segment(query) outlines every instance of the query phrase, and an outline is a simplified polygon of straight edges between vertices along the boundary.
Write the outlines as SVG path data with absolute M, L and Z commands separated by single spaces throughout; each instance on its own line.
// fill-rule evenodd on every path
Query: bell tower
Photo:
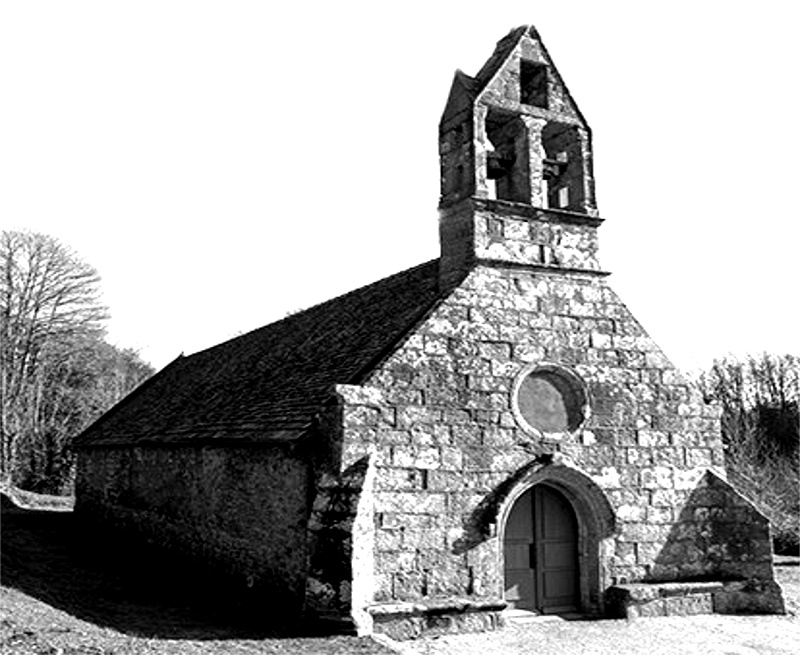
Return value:
M 474 264 L 482 263 L 601 275 L 597 254 L 596 230 L 602 221 L 598 216 L 595 199 L 590 130 L 551 60 L 535 28 L 524 25 L 511 31 L 497 46 L 494 53 L 474 78 L 457 70 L 439 129 L 441 180 L 440 216 L 441 280 L 444 287 L 457 283 Z

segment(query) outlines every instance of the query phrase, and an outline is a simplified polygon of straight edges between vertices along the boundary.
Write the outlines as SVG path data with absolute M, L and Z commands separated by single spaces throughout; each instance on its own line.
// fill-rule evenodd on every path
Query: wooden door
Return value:
M 546 613 L 573 611 L 578 610 L 578 539 L 577 522 L 571 506 L 564 496 L 554 489 L 543 485 L 537 485 L 523 494 L 513 506 L 506 525 L 504 543 L 505 565 L 505 598 L 511 607 Z
M 536 610 L 535 577 L 534 561 L 535 557 L 534 544 L 533 495 L 532 490 L 527 490 L 517 501 L 512 508 L 506 524 L 504 543 L 505 571 L 505 598 L 510 607 L 534 611 Z

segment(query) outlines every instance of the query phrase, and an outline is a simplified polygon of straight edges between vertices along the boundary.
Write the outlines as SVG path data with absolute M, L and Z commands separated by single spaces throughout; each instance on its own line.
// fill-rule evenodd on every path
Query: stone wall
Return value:
M 442 249 L 441 267 L 443 280 L 448 284 L 459 281 L 476 261 L 489 261 L 528 266 L 553 267 L 599 272 L 597 228 L 602 220 L 572 212 L 548 210 L 493 200 L 470 199 L 441 210 L 440 237 Z
M 113 526 L 125 533 L 182 556 L 227 580 L 265 611 L 278 611 L 298 619 L 302 609 L 307 568 L 306 533 L 310 493 L 307 466 L 279 446 L 244 447 L 100 448 L 81 451 L 79 457 L 76 510 L 80 516 L 102 520 L 106 529 Z
M 374 517 L 373 513 L 374 459 L 367 455 L 338 472 L 327 471 L 317 474 L 316 492 L 308 525 L 310 564 L 306 588 L 306 616 L 320 623 L 332 623 L 333 627 L 348 630 L 354 626 L 361 635 L 371 633 L 372 622 L 365 608 L 372 601 L 374 561 Z
M 662 554 L 674 528 L 709 468 L 722 474 L 723 458 L 716 408 L 706 405 L 698 393 L 672 366 L 600 276 L 552 274 L 477 267 L 361 386 L 343 399 L 343 465 L 375 453 L 375 600 L 385 602 L 450 597 L 502 597 L 501 525 L 491 528 L 492 514 L 484 511 L 519 472 L 554 455 L 582 475 L 555 481 L 579 504 L 589 485 L 599 489 L 615 518 L 611 540 L 598 528 L 585 562 L 594 559 L 596 572 L 584 582 L 583 600 L 602 610 L 602 594 L 610 585 L 646 580 L 664 571 Z M 569 368 L 585 382 L 589 400 L 589 417 L 577 431 L 557 435 L 538 435 L 519 423 L 511 398 L 519 374 L 539 361 Z M 713 556 L 736 569 L 742 558 L 722 549 Z M 730 526 L 749 520 L 745 512 L 722 509 Z M 751 547 L 760 552 L 769 546 L 765 534 Z M 770 575 L 760 568 L 752 575 Z

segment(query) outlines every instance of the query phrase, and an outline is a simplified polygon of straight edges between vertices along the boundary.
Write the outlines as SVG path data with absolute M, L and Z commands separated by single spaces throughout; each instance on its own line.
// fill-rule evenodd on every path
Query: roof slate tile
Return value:
M 355 383 L 433 307 L 440 295 L 438 284 L 438 260 L 433 260 L 316 306 L 193 355 L 178 358 L 95 422 L 75 442 L 76 447 L 142 444 L 196 443 L 222 440 L 275 441 L 299 436 L 309 425 L 335 384 Z

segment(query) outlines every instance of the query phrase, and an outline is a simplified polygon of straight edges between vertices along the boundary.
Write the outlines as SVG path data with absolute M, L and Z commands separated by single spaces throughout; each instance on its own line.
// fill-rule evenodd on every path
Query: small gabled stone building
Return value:
M 780 589 L 773 580 L 769 524 L 725 479 L 718 414 L 670 363 L 610 287 L 599 262 L 591 132 L 534 28 L 521 26 L 504 38 L 475 78 L 457 71 L 440 125 L 441 187 L 440 218 L 441 257 L 207 350 L 173 362 L 88 429 L 78 441 L 77 511 L 180 552 L 241 582 L 258 611 L 349 620 L 362 633 L 374 630 L 410 637 L 424 630 L 478 629 L 498 626 L 503 609 L 626 615 L 698 612 L 783 611 Z

